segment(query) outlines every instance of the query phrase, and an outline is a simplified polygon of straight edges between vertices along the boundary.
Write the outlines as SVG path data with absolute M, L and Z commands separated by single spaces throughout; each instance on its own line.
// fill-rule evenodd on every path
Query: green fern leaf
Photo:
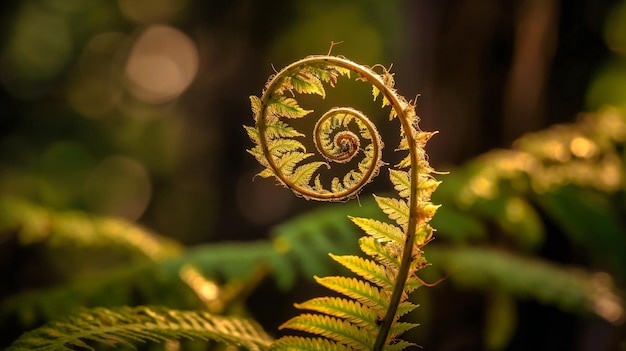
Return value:
M 385 214 L 387 214 L 390 219 L 396 221 L 397 225 L 404 226 L 408 223 L 409 215 L 409 208 L 406 202 L 407 201 L 391 198 L 375 196 L 376 201 Z
M 411 165 L 411 160 L 410 155 L 408 155 L 405 157 L 399 162 L 395 165 L 397 167 L 403 169 L 409 168 Z
M 338 74 L 338 75 L 343 76 L 350 77 L 351 72 L 350 69 L 338 66 L 330 66 L 332 70 Z
M 400 317 L 407 314 L 419 307 L 419 305 L 413 303 L 407 300 L 408 301 L 401 302 L 398 308 L 397 316 Z
M 354 299 L 380 313 L 381 313 L 388 307 L 388 296 L 377 288 L 368 283 L 358 279 L 338 276 L 329 276 L 324 278 L 314 277 L 319 284 L 344 295 Z
M 380 242 L 391 242 L 402 243 L 404 239 L 404 234 L 401 229 L 393 225 L 387 223 L 372 219 L 355 217 L 349 217 L 351 221 L 357 225 L 369 235 L 375 239 Z
M 320 166 L 327 165 L 325 162 L 317 161 L 319 162 L 313 162 L 305 164 L 300 166 L 291 174 L 290 179 L 295 185 L 304 186 L 308 185 L 313 175 L 317 170 Z
M 289 329 L 305 331 L 320 335 L 358 350 L 367 350 L 373 341 L 370 337 L 371 333 L 366 332 L 360 328 L 347 321 L 340 319 L 323 315 L 307 314 L 301 314 L 291 319 L 280 326 L 280 329 Z
M 333 193 L 337 193 L 345 190 L 346 189 L 338 177 L 334 177 L 331 182 L 331 190 Z
M 359 245 L 362 251 L 366 254 L 374 258 L 382 264 L 395 270 L 399 267 L 400 263 L 398 255 L 393 253 L 393 252 L 390 248 L 378 241 L 372 237 L 361 237 L 359 240 Z
M 390 106 L 391 104 L 389 100 L 388 101 L 387 97 L 383 96 L 383 100 L 382 105 L 383 108 L 387 106 Z
M 390 332 L 390 337 L 393 338 L 405 332 L 418 326 L 419 324 L 414 323 L 400 322 L 395 322 L 392 326 Z
M 282 117 L 291 118 L 299 118 L 303 117 L 313 111 L 311 110 L 305 110 L 301 108 L 295 99 L 289 97 L 285 97 L 281 95 L 275 95 L 268 101 L 267 106 L 267 111 L 270 116 Z
M 380 90 L 374 85 L 373 84 L 372 89 L 373 100 L 376 101 L 380 93 Z
M 272 344 L 270 350 L 273 351 L 318 351 L 322 350 L 327 351 L 354 351 L 353 348 L 338 343 L 325 338 L 309 338 L 290 336 L 286 336 L 278 339 Z
M 418 279 L 414 278 L 415 277 L 410 277 L 407 281 L 405 285 L 404 290 L 407 294 L 410 293 L 420 287 L 423 286 L 423 282 Z
M 204 312 L 186 311 L 179 311 L 156 307 L 122 307 L 112 309 L 98 308 L 81 311 L 24 334 L 9 347 L 6 351 L 41 351 L 86 349 L 95 350 L 91 343 L 100 343 L 112 346 L 119 344 L 132 345 L 137 342 L 161 342 L 173 339 L 190 339 L 211 340 L 244 347 L 249 350 L 267 350 L 273 340 L 261 327 L 251 320 L 233 317 L 214 316 Z
M 244 126 L 244 128 L 246 131 L 250 139 L 256 144 L 260 144 L 259 137 L 259 133 L 257 129 L 249 126 Z
M 287 124 L 279 120 L 267 123 L 266 128 L 266 134 L 270 139 L 281 138 L 286 138 L 301 137 L 306 136 L 299 132 L 292 127 Z M 257 129 L 249 127 L 252 129 Z
M 371 328 L 376 326 L 376 312 L 364 305 L 358 302 L 341 298 L 333 297 L 318 297 L 299 304 L 294 305 L 299 309 L 301 309 L 313 311 L 336 317 L 345 319 L 361 327 Z
M 385 267 L 378 264 L 370 260 L 365 259 L 358 256 L 350 255 L 345 255 L 339 256 L 330 254 L 330 257 L 354 273 L 360 276 L 384 289 L 392 290 L 394 283 L 393 278 L 389 276 L 389 274 Z
M 305 136 L 287 124 L 279 120 L 271 121 L 272 122 L 267 123 L 265 132 L 268 138 L 268 139 L 287 138 L 301 137 Z M 259 133 L 257 129 L 249 126 L 243 126 L 252 141 L 256 144 L 260 144 L 259 137 Z
M 265 166 L 267 165 L 267 161 L 263 156 L 263 152 L 261 147 L 259 146 L 261 145 L 258 145 L 254 147 L 246 150 L 249 154 L 253 155 L 257 160 Z
M 324 82 L 329 83 L 333 88 L 336 84 L 339 76 L 343 76 L 350 77 L 351 70 L 342 67 L 336 66 L 326 63 L 313 63 L 307 67 L 307 70 Z
M 333 87 L 334 87 L 337 81 L 338 73 L 326 66 L 312 65 L 306 68 L 312 75 L 316 77 L 321 81 L 328 83 Z
M 385 351 L 400 351 L 405 349 L 409 347 L 417 347 L 418 345 L 414 343 L 412 343 L 402 340 L 392 340 L 390 345 L 389 345 L 385 347 Z
M 305 146 L 300 142 L 294 139 L 281 138 L 279 139 L 274 139 L 268 140 L 268 150 L 279 159 L 282 155 L 294 152 L 298 152 L 300 151 L 305 152 L 306 150 Z
M 294 90 L 299 93 L 310 94 L 316 94 L 325 97 L 325 90 L 320 78 L 316 77 L 312 71 L 305 67 L 301 71 L 296 74 L 292 76 L 285 77 L 285 82 L 288 86 Z
M 257 176 L 259 176 L 263 178 L 269 178 L 274 176 L 274 172 L 271 169 L 267 168 L 257 173 Z
M 252 95 L 252 96 L 249 97 L 251 102 L 251 107 L 253 115 L 255 119 L 255 120 L 259 118 L 258 117 L 262 107 L 262 104 L 260 100 L 257 96 Z
M 275 159 L 276 166 L 278 170 L 283 172 L 287 174 L 293 174 L 295 168 L 297 164 L 310 157 L 314 155 L 312 153 L 294 152 L 290 152 Z
M 410 178 L 408 172 L 399 170 L 389 169 L 390 177 L 395 189 L 398 193 L 400 197 L 407 198 L 410 196 L 410 189 L 411 183 Z

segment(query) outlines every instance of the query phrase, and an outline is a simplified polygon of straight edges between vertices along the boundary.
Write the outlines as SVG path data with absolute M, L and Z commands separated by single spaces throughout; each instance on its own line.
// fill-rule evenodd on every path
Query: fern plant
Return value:
M 318 283 L 344 296 L 341 297 L 320 297 L 295 305 L 300 309 L 312 312 L 300 314 L 283 324 L 280 328 L 312 333 L 315 337 L 283 336 L 273 344 L 273 349 L 300 350 L 384 350 L 401 350 L 412 344 L 399 338 L 402 333 L 416 326 L 398 319 L 418 306 L 408 300 L 408 294 L 423 284 L 416 272 L 426 265 L 421 249 L 431 238 L 433 230 L 428 223 L 438 208 L 430 202 L 430 196 L 440 183 L 432 177 L 433 170 L 429 165 L 423 148 L 433 133 L 420 131 L 414 104 L 399 95 L 394 88 L 393 75 L 381 65 L 379 74 L 372 68 L 360 65 L 341 57 L 329 56 L 311 56 L 287 66 L 269 80 L 261 97 L 252 96 L 251 100 L 256 126 L 245 128 L 256 146 L 249 151 L 266 168 L 258 174 L 263 177 L 275 177 L 280 183 L 306 199 L 325 201 L 343 201 L 354 197 L 378 174 L 381 167 L 383 143 L 376 127 L 366 115 L 352 108 L 332 108 L 318 119 L 312 133 L 313 141 L 322 159 L 310 161 L 313 155 L 299 139 L 305 135 L 293 127 L 291 121 L 302 118 L 313 112 L 300 106 L 296 98 L 300 94 L 315 94 L 326 97 L 325 84 L 335 87 L 340 77 L 356 75 L 356 79 L 371 83 L 374 100 L 381 98 L 383 107 L 391 105 L 390 120 L 397 118 L 401 126 L 401 140 L 397 150 L 409 152 L 388 174 L 398 194 L 397 198 L 375 197 L 377 204 L 395 224 L 364 218 L 350 218 L 367 234 L 359 240 L 360 249 L 370 258 L 348 255 L 331 257 L 361 278 L 336 276 L 316 278 Z M 347 163 L 352 167 L 343 177 L 335 176 L 325 182 L 320 169 Z
M 253 351 L 266 349 L 272 339 L 260 326 L 253 321 L 233 317 L 217 316 L 198 311 L 178 311 L 165 308 L 132 307 L 122 307 L 112 309 L 98 308 L 82 311 L 55 321 L 45 326 L 25 334 L 12 345 L 8 350 L 64 350 L 83 349 L 94 350 L 93 342 L 114 347 L 120 345 L 133 346 L 133 342 L 151 341 L 160 342 L 183 338 L 188 339 L 213 340 L 241 346 Z
M 327 55 L 307 57 L 288 66 L 269 79 L 261 98 L 251 96 L 251 100 L 256 126 L 244 128 L 256 146 L 249 151 L 266 168 L 258 174 L 263 177 L 275 177 L 282 184 L 306 199 L 339 202 L 356 197 L 364 186 L 374 178 L 385 164 L 382 160 L 383 143 L 376 127 L 363 112 L 347 107 L 332 108 L 320 117 L 313 128 L 313 143 L 320 154 L 319 159 L 311 161 L 314 156 L 299 139 L 306 136 L 291 124 L 313 112 L 301 107 L 296 98 L 302 94 L 315 94 L 325 97 L 327 86 L 334 87 L 340 78 L 355 75 L 357 80 L 371 83 L 374 100 L 381 98 L 383 107 L 390 106 L 389 118 L 400 121 L 400 143 L 396 150 L 406 153 L 389 175 L 398 197 L 374 197 L 378 206 L 391 222 L 371 218 L 349 217 L 366 235 L 359 239 L 359 247 L 369 258 L 354 255 L 330 256 L 359 277 L 330 276 L 316 279 L 319 283 L 342 296 L 318 297 L 296 305 L 299 309 L 310 311 L 288 320 L 280 328 L 313 334 L 309 337 L 287 335 L 274 340 L 252 319 L 234 316 L 220 316 L 201 311 L 183 311 L 160 307 L 132 307 L 86 309 L 23 335 L 10 346 L 9 350 L 95 349 L 93 343 L 113 346 L 145 341 L 161 342 L 180 338 L 213 340 L 243 347 L 250 350 L 401 350 L 413 344 L 401 339 L 400 335 L 417 325 L 400 321 L 401 317 L 418 307 L 409 300 L 409 294 L 423 284 L 416 272 L 428 265 L 420 250 L 431 240 L 433 231 L 428 223 L 438 208 L 430 202 L 430 196 L 440 183 L 433 178 L 423 147 L 433 134 L 419 130 L 414 104 L 395 92 L 393 75 L 381 65 L 378 70 L 357 64 L 344 58 Z M 343 176 L 327 177 L 322 171 L 334 164 L 352 168 Z

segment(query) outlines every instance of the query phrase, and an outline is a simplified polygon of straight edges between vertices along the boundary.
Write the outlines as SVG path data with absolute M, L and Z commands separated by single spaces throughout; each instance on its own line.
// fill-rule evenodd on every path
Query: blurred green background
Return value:
M 261 169 L 244 150 L 252 146 L 241 125 L 253 123 L 247 96 L 260 93 L 268 76 L 287 64 L 310 54 L 327 54 L 332 42 L 340 42 L 331 51 L 365 65 L 392 65 L 398 91 L 409 99 L 420 93 L 418 108 L 422 129 L 439 131 L 426 148 L 435 169 L 453 171 L 479 155 L 497 148 L 508 148 L 522 135 L 560 123 L 573 123 L 580 112 L 597 111 L 608 105 L 626 109 L 626 2 L 622 0 L 409 1 L 333 1 L 69 0 L 24 0 L 2 3 L 0 27 L 0 196 L 23 199 L 55 211 L 74 211 L 126 219 L 189 247 L 227 241 L 263 240 L 275 226 L 321 205 L 296 198 L 289 191 L 252 176 Z M 456 301 L 459 309 L 438 313 L 436 302 L 429 306 L 432 327 L 415 341 L 428 350 L 502 349 L 601 350 L 624 349 L 623 326 L 602 320 L 581 321 L 568 312 L 536 302 L 521 302 L 516 327 L 506 333 L 505 341 L 486 342 L 479 325 L 493 316 L 480 311 L 483 301 L 473 293 L 462 296 L 444 286 L 436 299 Z M 40 251 L 22 248 L 11 232 L 1 237 L 2 298 L 64 281 L 46 269 Z M 608 267 L 597 266 L 548 221 L 540 248 L 530 254 L 551 261 L 604 273 Z M 621 226 L 615 228 L 619 253 L 624 239 L 624 183 L 608 195 L 623 207 L 610 207 Z M 277 303 L 274 286 L 260 286 L 250 303 L 263 305 L 263 297 Z M 283 292 L 289 301 L 301 301 L 310 285 Z M 625 284 L 624 270 L 609 271 L 616 285 Z M 3 345 L 20 333 L 21 327 L 13 325 Z M 117 261 L 114 256 L 100 262 L 95 271 Z M 292 312 L 289 304 L 282 303 L 280 317 Z M 268 318 L 268 330 L 278 321 Z

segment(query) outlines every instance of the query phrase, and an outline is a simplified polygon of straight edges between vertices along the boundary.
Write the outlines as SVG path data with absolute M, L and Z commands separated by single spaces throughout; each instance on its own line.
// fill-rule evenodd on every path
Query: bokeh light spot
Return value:
M 625 185 L 624 184 L 623 173 L 623 162 L 618 156 L 613 154 L 609 154 L 604 157 L 600 164 L 600 172 L 598 172 L 600 183 L 603 187 L 609 191 L 614 191 Z
M 496 193 L 496 185 L 493 180 L 483 176 L 479 176 L 472 179 L 469 185 L 471 192 L 477 196 L 486 199 L 490 199 L 494 198 L 497 194 Z
M 88 117 L 99 117 L 113 110 L 120 101 L 123 89 L 123 76 L 119 64 L 115 59 L 116 55 L 127 40 L 126 35 L 115 32 L 106 32 L 97 35 L 89 40 L 80 58 L 76 69 L 70 78 L 66 92 L 68 100 L 72 107 L 82 115 Z
M 137 220 L 144 212 L 151 197 L 151 183 L 147 172 L 144 166 L 135 160 L 122 156 L 111 156 L 100 162 L 92 171 L 85 187 L 85 197 L 91 211 L 102 214 L 122 217 L 131 220 Z
M 125 69 L 125 74 L 131 94 L 139 100 L 149 103 L 162 103 L 175 99 L 191 84 L 197 73 L 199 60 L 197 47 L 190 38 L 178 30 L 164 25 L 155 25 L 146 29 L 137 40 L 131 50 Z
M 597 146 L 590 140 L 586 138 L 582 137 L 576 137 L 571 140 L 570 146 L 571 152 L 577 157 L 584 158 L 588 158 L 592 157 L 597 154 L 598 150 Z
M 9 41 L 2 55 L 3 62 L 2 75 L 4 85 L 15 95 L 22 97 L 30 97 L 34 87 L 29 84 L 48 80 L 53 78 L 63 69 L 70 59 L 73 48 L 73 42 L 66 18 L 62 14 L 51 11 L 33 2 L 24 4 L 14 20 L 15 24 Z
M 210 302 L 218 299 L 220 292 L 219 286 L 215 283 L 207 279 L 199 273 L 197 269 L 189 265 L 184 265 L 181 269 L 179 273 L 180 277 L 195 291 L 202 300 L 206 302 Z
M 567 150 L 561 142 L 554 140 L 544 143 L 544 152 L 547 157 L 555 161 L 564 162 L 568 160 L 570 155 Z

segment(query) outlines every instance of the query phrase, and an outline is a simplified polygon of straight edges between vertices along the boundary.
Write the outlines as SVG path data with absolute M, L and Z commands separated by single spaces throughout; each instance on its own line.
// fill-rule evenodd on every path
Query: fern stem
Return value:
M 311 56 L 295 62 L 284 69 L 286 71 L 318 61 L 330 63 L 350 70 L 356 73 L 379 89 L 395 110 L 399 118 L 403 130 L 407 139 L 410 155 L 411 165 L 411 193 L 409 205 L 410 211 L 403 253 L 395 284 L 385 316 L 382 322 L 373 347 L 373 351 L 381 351 L 386 343 L 388 335 L 395 318 L 402 296 L 409 271 L 417 226 L 420 220 L 418 212 L 418 198 L 417 194 L 419 177 L 417 145 L 407 113 L 407 109 L 414 108 L 395 92 L 392 88 L 388 87 L 380 76 L 369 68 L 340 57 L 328 56 Z M 266 93 L 271 92 L 279 74 L 266 86 Z M 267 152 L 267 145 L 262 138 L 261 143 L 264 153 Z M 263 94 L 262 103 L 270 97 Z M 261 134 L 264 127 L 262 121 L 259 126 Z M 271 157 L 267 161 L 272 162 Z
M 372 351 L 382 351 L 387 341 L 388 335 L 395 318 L 402 296 L 410 267 L 417 226 L 420 219 L 418 212 L 418 195 L 417 197 L 419 175 L 417 145 L 409 119 L 406 115 L 406 109 L 413 108 L 392 89 L 387 86 L 380 76 L 368 68 L 354 63 L 348 60 L 336 57 L 328 56 L 319 58 L 313 57 L 308 60 L 321 59 L 355 71 L 369 82 L 378 88 L 390 102 L 397 114 L 407 139 L 410 154 L 411 164 L 411 193 L 409 206 L 410 209 L 404 248 L 402 257 L 395 284 L 385 316 L 382 322 L 373 347 Z
M 419 164 L 417 143 L 414 136 L 410 122 L 406 115 L 405 109 L 397 109 L 398 116 L 407 139 L 410 154 L 411 166 L 410 172 L 411 180 L 409 208 L 409 216 L 405 240 L 401 262 L 396 279 L 396 283 L 390 299 L 389 307 L 381 324 L 380 329 L 372 349 L 374 351 L 382 351 L 385 344 L 391 327 L 395 319 L 398 307 L 400 303 L 408 275 L 412 257 L 418 223 L 423 220 L 418 212 L 419 198 L 417 193 L 419 188 Z M 394 91 L 385 91 L 385 94 L 396 95 Z M 395 108 L 395 102 L 390 100 Z
M 406 139 L 411 167 L 410 174 L 409 216 L 402 256 L 395 283 L 389 302 L 389 306 L 381 323 L 372 350 L 377 351 L 382 351 L 387 342 L 390 330 L 396 318 L 398 308 L 401 301 L 410 269 L 416 237 L 416 231 L 420 223 L 425 222 L 425 215 L 420 211 L 418 191 L 420 157 L 418 143 L 411 117 L 414 116 L 414 107 L 395 91 L 392 85 L 384 81 L 388 76 L 378 74 L 369 67 L 360 65 L 341 57 L 319 55 L 304 58 L 289 65 L 275 75 L 267 84 L 260 100 L 260 106 L 257 116 L 257 126 L 259 133 L 259 145 L 264 155 L 270 155 L 268 142 L 264 136 L 267 128 L 265 117 L 267 104 L 273 97 L 275 87 L 280 86 L 282 77 L 292 72 L 298 72 L 302 67 L 322 63 L 349 70 L 359 75 L 359 79 L 369 82 L 378 90 L 391 105 L 400 122 Z M 355 195 L 368 180 L 371 173 L 378 172 L 377 167 L 371 167 L 368 174 L 355 186 L 346 189 L 342 192 L 333 192 L 318 194 L 308 193 L 306 189 L 297 191 L 304 197 L 330 201 L 340 201 Z M 293 189 L 297 188 L 291 180 L 276 171 L 278 167 L 272 157 L 266 157 L 267 166 L 274 171 L 274 175 L 286 186 Z M 373 143 L 376 153 L 380 152 L 379 146 Z

